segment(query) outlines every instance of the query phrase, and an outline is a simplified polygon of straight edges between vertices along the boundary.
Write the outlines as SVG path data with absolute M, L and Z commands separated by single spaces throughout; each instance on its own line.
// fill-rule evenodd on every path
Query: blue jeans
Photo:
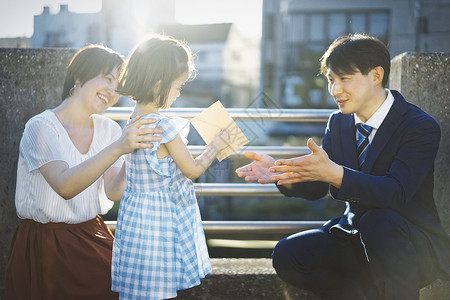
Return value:
M 381 209 L 367 211 L 360 219 L 359 234 L 349 236 L 345 239 L 335 236 L 325 227 L 297 233 L 282 240 L 277 244 L 272 254 L 273 266 L 281 279 L 297 287 L 315 292 L 321 299 L 343 299 L 348 300 L 359 299 L 408 300 L 419 299 L 419 289 L 435 279 L 432 255 L 429 250 L 426 236 L 414 225 L 392 210 Z

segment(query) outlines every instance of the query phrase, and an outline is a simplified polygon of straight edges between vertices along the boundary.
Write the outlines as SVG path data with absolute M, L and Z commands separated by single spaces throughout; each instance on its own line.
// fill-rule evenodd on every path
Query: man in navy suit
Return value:
M 321 59 L 321 72 L 328 80 L 328 88 L 340 110 L 330 116 L 321 148 L 310 138 L 307 144 L 312 153 L 301 157 L 276 161 L 268 155 L 246 152 L 246 157 L 255 161 L 236 170 L 237 174 L 249 182 L 276 183 L 281 192 L 290 197 L 300 197 L 312 200 L 321 198 L 330 192 L 334 199 L 346 202 L 346 209 L 343 215 L 327 222 L 323 227 L 298 233 L 281 240 L 274 249 L 272 256 L 274 267 L 281 279 L 303 289 L 311 290 L 323 299 L 403 299 L 408 300 L 419 299 L 419 290 L 437 278 L 450 279 L 450 239 L 441 226 L 433 197 L 433 183 L 434 163 L 440 140 L 440 129 L 435 120 L 419 108 L 407 102 L 399 92 L 386 88 L 390 70 L 390 54 L 385 45 L 377 39 L 367 35 L 356 34 L 340 37 L 332 43 Z M 364 125 L 366 129 L 361 134 L 356 129 Z

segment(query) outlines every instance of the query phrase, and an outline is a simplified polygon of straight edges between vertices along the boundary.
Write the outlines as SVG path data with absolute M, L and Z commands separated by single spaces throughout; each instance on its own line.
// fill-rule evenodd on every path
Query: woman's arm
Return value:
M 218 133 L 210 144 L 199 156 L 194 159 L 182 139 L 180 135 L 179 135 L 171 141 L 165 144 L 166 147 L 169 153 L 185 176 L 191 179 L 195 179 L 205 172 L 214 160 L 219 152 L 230 144 L 229 136 L 225 129 Z
M 104 185 L 106 196 L 112 201 L 119 201 L 121 198 L 126 187 L 126 163 L 124 162 L 121 167 L 117 167 L 113 166 L 108 169 L 103 175 L 105 186 Z
M 143 125 L 153 123 L 153 119 L 143 119 L 139 120 L 134 120 L 124 128 L 123 132 L 120 138 L 89 159 L 75 166 L 70 168 L 67 162 L 60 160 L 52 161 L 38 168 L 51 187 L 64 199 L 71 199 L 77 195 L 93 183 L 108 170 L 115 161 L 122 155 L 139 148 L 150 148 L 154 146 L 150 143 L 161 139 L 161 137 L 152 135 L 161 133 L 161 129 L 142 127 Z M 114 175 L 113 169 L 119 169 L 116 167 L 111 169 L 111 174 L 105 178 L 105 188 L 108 195 L 117 200 L 117 194 L 125 184 L 125 171 L 118 172 Z M 109 189 L 114 185 L 110 183 L 119 184 L 111 190 Z
M 97 180 L 120 156 L 121 152 L 112 145 L 110 145 L 94 156 L 80 164 L 70 168 L 67 162 L 59 160 L 50 162 L 40 167 L 40 171 L 53 190 L 66 200 L 73 198 Z

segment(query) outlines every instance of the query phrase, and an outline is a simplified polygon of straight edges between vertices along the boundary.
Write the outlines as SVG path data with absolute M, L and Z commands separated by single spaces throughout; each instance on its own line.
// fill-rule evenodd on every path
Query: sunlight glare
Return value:
M 235 23 L 238 27 L 246 36 L 253 37 L 261 37 L 262 17 L 262 0 L 248 0 L 244 1 L 240 0 L 216 1 L 204 0 L 196 0 L 194 6 L 192 1 L 186 0 L 176 0 L 175 18 L 179 23 L 191 25 L 193 24 L 224 23 Z
M 149 15 L 149 10 L 151 9 L 150 5 L 150 1 L 146 0 L 133 0 L 129 2 L 131 2 L 132 12 L 135 17 L 136 17 L 135 21 L 138 27 L 138 32 L 141 31 L 146 30 L 144 29 L 148 26 L 147 22 Z

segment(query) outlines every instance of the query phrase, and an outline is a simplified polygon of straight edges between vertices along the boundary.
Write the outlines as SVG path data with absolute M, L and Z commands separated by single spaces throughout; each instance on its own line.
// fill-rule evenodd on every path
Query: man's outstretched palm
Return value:
M 277 173 L 269 172 L 268 169 L 274 165 L 275 160 L 271 156 L 264 154 L 258 154 L 254 152 L 246 151 L 245 156 L 249 159 L 255 160 L 249 164 L 239 168 L 236 171 L 237 175 L 242 178 L 249 182 L 258 182 L 262 184 L 273 183 L 276 181 L 270 178 Z

